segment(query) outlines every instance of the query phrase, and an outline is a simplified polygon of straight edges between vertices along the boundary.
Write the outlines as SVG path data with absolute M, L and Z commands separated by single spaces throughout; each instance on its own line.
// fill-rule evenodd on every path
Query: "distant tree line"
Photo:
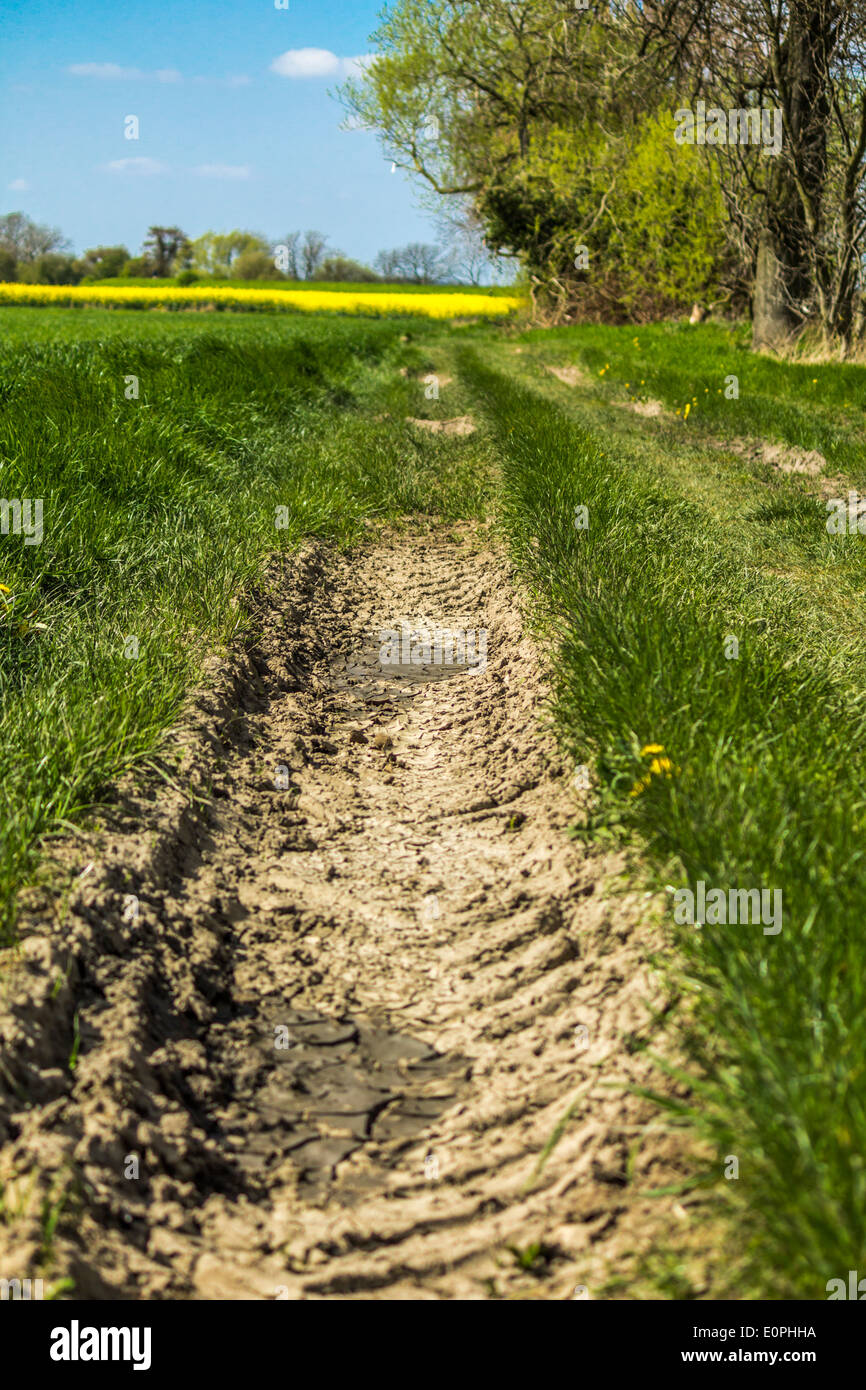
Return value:
M 209 231 L 192 240 L 178 226 L 150 226 L 138 256 L 132 257 L 126 246 L 96 246 L 77 258 L 59 229 L 38 224 L 19 211 L 0 216 L 0 281 L 64 285 L 93 283 L 108 278 L 173 278 L 183 283 L 229 279 L 432 284 L 477 281 L 484 261 L 483 248 L 471 245 L 464 231 L 456 230 L 446 244 L 411 243 L 403 247 L 378 252 L 372 268 L 330 247 L 327 237 L 318 231 L 292 232 L 273 242 L 260 233 L 238 229 L 223 233 Z

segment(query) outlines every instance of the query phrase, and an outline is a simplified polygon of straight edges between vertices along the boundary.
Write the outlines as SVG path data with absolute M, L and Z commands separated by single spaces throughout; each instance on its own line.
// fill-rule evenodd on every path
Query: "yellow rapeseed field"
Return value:
M 330 311 L 386 315 L 407 314 L 443 319 L 474 316 L 503 317 L 517 309 L 523 303 L 518 296 L 493 296 L 478 292 L 447 291 L 427 293 L 342 291 L 328 290 L 290 290 L 213 286 L 65 286 L 0 283 L 0 304 L 40 305 L 57 307 L 91 305 L 113 308 L 208 307 L 218 308 L 296 310 L 307 312 Z

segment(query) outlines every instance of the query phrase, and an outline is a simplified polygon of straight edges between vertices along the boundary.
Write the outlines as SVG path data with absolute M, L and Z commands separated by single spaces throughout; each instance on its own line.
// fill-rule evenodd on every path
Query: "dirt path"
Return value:
M 658 996 L 645 962 L 651 936 L 638 895 L 605 896 L 605 881 L 620 865 L 568 840 L 577 800 L 540 728 L 539 655 L 524 634 L 507 566 L 472 539 L 438 532 L 412 540 L 384 539 L 342 558 L 314 548 L 297 559 L 263 604 L 263 641 L 231 669 L 218 668 L 181 735 L 183 761 L 172 782 L 125 783 L 104 828 L 73 847 L 77 877 L 65 904 L 55 892 L 31 896 L 19 964 L 7 960 L 0 1011 L 0 1167 L 10 1219 L 0 1227 L 0 1275 L 32 1273 L 49 1203 L 65 1184 L 71 1192 L 53 1240 L 53 1277 L 72 1276 L 78 1298 L 570 1297 L 650 1245 L 680 1207 L 638 1194 L 681 1173 L 677 1145 L 646 1104 L 622 1091 L 653 1076 L 640 1040 L 657 1041 L 643 1001 Z M 474 672 L 462 664 L 383 664 L 381 631 L 434 628 L 486 632 L 487 654 Z M 546 1142 L 571 1106 L 571 1120 L 533 1183 Z M 538 1246 L 522 1263 L 509 1249 Z

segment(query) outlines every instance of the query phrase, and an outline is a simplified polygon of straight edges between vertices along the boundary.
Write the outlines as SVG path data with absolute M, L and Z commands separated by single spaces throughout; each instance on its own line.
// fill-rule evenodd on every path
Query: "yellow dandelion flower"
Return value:
M 687 420 L 691 407 L 691 403 L 686 403 L 683 418 Z
M 680 770 L 665 752 L 664 745 L 657 743 L 649 743 L 640 750 L 640 756 L 652 758 L 647 771 L 635 782 L 629 794 L 631 798 L 641 794 L 651 785 L 653 777 L 661 777 L 670 778 L 679 774 Z
M 663 775 L 668 777 L 672 776 L 675 770 L 674 765 L 671 759 L 665 756 L 660 758 L 653 758 L 648 770 L 650 775 Z
M 0 592 L 7 594 L 11 593 L 11 589 L 7 586 L 1 583 L 0 584 Z

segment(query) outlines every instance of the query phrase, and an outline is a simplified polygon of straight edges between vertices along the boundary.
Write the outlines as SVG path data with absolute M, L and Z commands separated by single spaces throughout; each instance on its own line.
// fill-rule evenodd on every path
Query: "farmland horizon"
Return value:
M 358 0 L 350 6 L 339 0 L 293 0 L 283 9 L 268 0 L 258 4 L 156 5 L 154 25 L 101 0 L 90 6 L 56 6 L 48 0 L 12 0 L 3 7 L 3 44 L 0 50 L 0 124 L 12 136 L 0 148 L 0 215 L 20 211 L 36 222 L 58 227 L 78 256 L 91 246 L 122 244 L 135 256 L 151 224 L 178 225 L 193 239 L 210 230 L 250 229 L 277 243 L 293 228 L 317 227 L 328 238 L 331 250 L 368 264 L 384 246 L 435 239 L 435 218 L 421 207 L 409 179 L 385 159 L 373 132 L 350 128 L 335 89 L 366 60 L 379 6 L 376 0 Z M 126 117 L 138 117 L 138 139 L 126 138 Z

